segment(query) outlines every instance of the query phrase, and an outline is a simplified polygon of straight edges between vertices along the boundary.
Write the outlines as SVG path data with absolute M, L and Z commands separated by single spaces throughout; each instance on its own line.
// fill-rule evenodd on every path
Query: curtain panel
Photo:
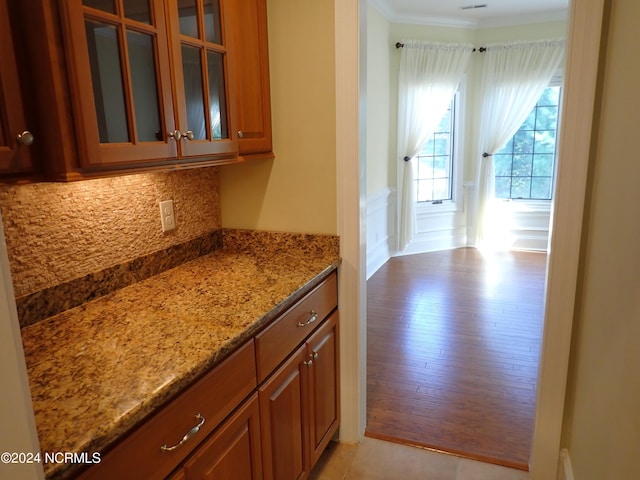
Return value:
M 476 211 L 476 232 L 475 245 L 479 247 L 497 248 L 504 237 L 504 219 L 499 218 L 495 197 L 495 169 L 492 155 L 500 150 L 518 130 L 528 116 L 564 59 L 565 39 L 549 39 L 551 40 L 525 41 L 487 45 L 484 60 L 482 79 L 482 104 L 479 141 Z
M 403 163 L 402 182 L 400 186 L 399 251 L 404 250 L 416 234 L 415 192 L 415 171 L 414 158 L 420 151 L 443 117 L 464 75 L 473 49 L 472 45 L 412 40 L 401 40 L 404 45 L 401 54 L 399 77 L 398 114 L 398 161 Z

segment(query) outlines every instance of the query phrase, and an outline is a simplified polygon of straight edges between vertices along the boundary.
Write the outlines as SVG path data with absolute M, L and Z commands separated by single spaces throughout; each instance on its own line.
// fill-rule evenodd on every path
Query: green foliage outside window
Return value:
M 553 179 L 556 149 L 556 137 L 561 86 L 546 88 L 536 105 L 521 127 L 511 140 L 498 152 L 493 156 L 495 168 L 495 189 L 497 198 L 518 199 L 531 199 L 550 200 L 552 195 Z

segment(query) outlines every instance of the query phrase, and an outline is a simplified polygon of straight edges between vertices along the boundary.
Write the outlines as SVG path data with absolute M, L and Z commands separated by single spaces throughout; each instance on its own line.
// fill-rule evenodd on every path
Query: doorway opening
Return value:
M 413 439 L 405 439 L 411 442 L 425 446 L 449 450 L 455 453 L 466 454 L 473 456 L 474 458 L 478 458 L 524 469 L 528 468 L 531 443 L 535 413 L 535 405 L 537 393 L 536 390 L 536 383 L 538 372 L 538 354 L 541 348 L 543 327 L 544 311 L 544 290 L 547 260 L 545 253 L 532 253 L 532 255 L 538 258 L 538 262 L 540 269 L 537 274 L 537 281 L 538 297 L 535 306 L 536 312 L 531 315 L 533 319 L 525 329 L 530 329 L 532 333 L 531 337 L 527 341 L 531 343 L 526 347 L 535 351 L 535 361 L 529 360 L 526 366 L 521 364 L 517 366 L 513 363 L 503 362 L 503 367 L 508 364 L 512 370 L 521 369 L 527 369 L 527 375 L 522 378 L 528 378 L 529 391 L 526 393 L 529 413 L 522 419 L 515 420 L 514 405 L 508 405 L 508 402 L 503 403 L 497 410 L 501 411 L 503 415 L 509 414 L 513 416 L 509 420 L 513 422 L 527 424 L 524 428 L 526 440 L 522 442 L 522 446 L 518 447 L 519 453 L 511 458 L 507 458 L 503 455 L 487 453 L 482 451 L 474 453 L 455 447 L 448 447 L 445 445 L 437 445 L 438 442 L 426 441 L 421 441 Z M 367 392 L 369 409 L 369 414 L 367 420 L 367 435 L 374 436 L 374 423 L 371 414 L 371 403 L 374 396 L 371 385 L 377 382 L 380 386 L 380 378 L 374 379 L 375 375 L 384 375 L 383 370 L 385 370 L 397 379 L 402 375 L 410 376 L 415 378 L 420 376 L 421 372 L 416 371 L 415 367 L 405 366 L 408 368 L 404 368 L 403 362 L 410 361 L 405 353 L 404 357 L 393 360 L 389 360 L 390 363 L 396 362 L 392 369 L 388 364 L 384 368 L 379 365 L 373 365 L 379 360 L 374 360 L 368 366 L 369 387 Z M 374 329 L 379 328 L 383 330 L 389 327 L 388 324 L 380 327 L 372 325 L 372 315 L 369 309 L 375 308 L 381 311 L 384 317 L 384 308 L 389 306 L 389 301 L 385 302 L 374 307 L 375 303 L 379 301 L 384 296 L 378 291 L 373 291 L 373 284 L 369 283 L 367 287 L 368 320 L 367 335 L 370 340 L 368 346 L 368 359 L 372 358 L 372 350 L 379 347 L 374 347 L 371 342 L 371 339 L 374 335 Z M 428 310 L 438 308 L 437 301 L 429 305 L 429 301 L 433 301 L 434 298 L 433 293 L 437 293 L 437 288 L 432 287 L 431 293 L 422 290 L 416 290 L 419 292 L 415 298 L 409 298 L 410 294 L 409 289 L 405 286 L 404 295 L 405 308 L 409 309 L 414 308 L 414 313 L 422 308 Z M 405 330 L 399 329 L 397 330 L 384 332 L 388 340 L 394 336 L 400 338 L 399 348 L 404 348 L 406 354 L 406 349 L 410 348 L 412 333 L 410 330 Z M 474 377 L 472 380 L 488 375 L 499 376 L 497 371 L 490 374 L 481 372 L 477 367 L 475 372 L 462 362 L 458 366 L 456 380 L 462 377 Z M 470 433 L 475 433 L 477 441 L 484 434 L 483 430 L 489 430 L 481 426 L 470 426 L 463 421 L 458 427 L 462 431 L 466 430 L 465 434 Z M 442 320 L 448 319 L 446 310 L 439 310 L 440 316 L 434 316 L 435 319 L 431 325 L 424 330 L 430 331 L 438 330 L 442 331 L 443 325 Z M 391 212 L 388 217 L 392 217 L 395 209 L 393 196 L 394 192 L 390 188 L 383 201 L 386 202 L 386 213 Z M 409 312 L 405 312 L 404 317 L 401 316 L 400 322 L 407 320 L 403 325 L 411 324 L 415 327 L 421 322 Z M 479 277 L 474 281 L 478 289 L 482 290 L 487 288 L 487 284 L 480 285 L 480 279 L 485 280 L 490 277 L 490 273 L 483 272 L 479 274 Z M 388 405 L 388 411 L 393 412 L 394 409 L 398 410 L 403 408 L 398 401 L 394 401 L 392 397 L 387 397 Z M 440 303 L 456 303 L 460 304 L 464 301 L 459 298 L 452 295 L 448 297 L 441 297 Z M 496 270 L 496 265 L 500 265 L 498 261 L 492 268 L 490 260 L 497 261 L 496 258 L 490 259 L 488 257 L 482 257 L 486 271 Z M 413 255 L 405 260 L 409 263 L 405 268 L 414 267 L 419 270 L 417 257 L 422 255 Z M 518 303 L 522 308 L 530 306 L 523 298 L 516 300 L 513 307 L 509 306 L 509 308 L 517 309 Z M 426 385 L 413 384 L 416 388 L 416 393 L 422 393 L 429 392 L 429 387 Z M 416 414 L 414 401 L 413 421 L 411 419 L 411 415 L 407 416 L 407 422 L 410 423 L 415 427 L 418 422 L 414 419 L 421 414 Z M 390 44 L 393 36 L 394 41 L 397 34 L 393 32 L 393 27 L 387 26 L 389 35 L 386 42 Z M 437 365 L 436 359 L 433 358 L 429 359 L 429 355 L 426 355 L 424 366 L 426 366 L 430 361 L 432 366 Z M 375 97 L 377 92 L 371 92 L 371 88 L 367 84 L 367 94 L 368 98 Z M 482 328 L 482 325 L 476 324 L 477 325 L 467 326 L 467 333 L 470 331 L 478 332 L 472 328 Z M 441 376 L 447 376 L 450 380 L 454 375 L 450 368 L 445 374 L 441 372 Z M 393 149 L 387 148 L 384 154 L 388 157 L 395 158 L 395 153 L 387 153 Z M 461 342 L 452 348 L 454 349 L 461 350 L 465 348 L 465 344 Z M 437 253 L 450 255 L 458 250 L 445 250 Z M 399 263 L 402 257 L 394 257 L 387 263 Z M 422 412 L 428 411 L 429 406 L 434 408 L 434 404 L 427 401 L 427 405 Z M 433 387 L 430 394 L 435 395 L 442 392 Z M 384 233 L 374 232 L 374 236 L 380 238 L 384 238 Z M 428 258 L 428 255 L 438 255 L 434 254 L 425 254 L 424 261 L 428 263 L 433 260 Z M 491 340 L 486 340 L 490 338 L 485 335 L 484 339 L 490 343 L 498 341 L 495 338 Z M 513 252 L 508 252 L 512 259 L 520 254 Z M 386 87 L 393 89 L 394 85 L 392 79 Z M 461 325 L 452 326 L 452 330 L 459 329 L 464 329 Z M 388 123 L 393 124 L 394 116 L 390 114 Z M 396 421 L 396 428 L 399 429 L 399 417 L 395 417 Z M 387 435 L 387 439 L 394 436 L 390 434 L 380 434 L 376 436 L 382 436 Z M 389 348 L 384 352 L 391 355 L 393 348 Z M 474 185 L 466 185 L 470 182 L 465 182 L 465 190 L 470 186 L 472 190 Z M 438 427 L 433 427 L 436 432 L 441 433 L 442 429 Z M 374 220 L 374 223 L 384 224 L 384 221 Z M 503 321 L 494 316 L 495 323 Z M 470 437 L 467 443 L 471 444 L 475 441 Z M 398 386 L 397 390 L 402 394 L 402 386 Z M 370 188 L 372 182 L 368 179 L 367 187 Z M 410 31 L 416 32 L 417 27 L 413 26 Z M 371 75 L 371 68 L 368 68 L 367 76 Z M 425 344 L 429 344 L 429 339 L 423 339 Z M 393 105 L 393 98 L 391 98 L 388 105 Z M 481 362 L 482 360 L 476 358 L 471 361 Z M 462 176 L 465 178 L 469 178 L 468 172 Z M 367 229 L 371 223 L 367 217 Z M 372 136 L 372 132 L 368 129 L 368 136 Z M 478 302 L 484 302 L 487 298 L 478 300 Z M 476 313 L 476 319 L 483 316 Z M 508 392 L 504 390 L 503 395 L 508 396 Z M 374 25 L 374 28 L 380 28 L 379 21 L 378 25 Z M 411 306 L 417 302 L 419 307 Z M 368 246 L 367 257 L 369 260 L 369 248 Z M 390 285 L 396 283 L 400 282 L 394 280 Z M 388 131 L 392 131 L 388 124 L 387 126 Z M 455 363 L 455 361 L 450 359 L 449 363 Z M 513 272 L 508 275 L 516 275 L 518 274 Z M 424 283 L 428 283 L 431 281 L 426 279 Z M 424 300 L 431 296 L 432 300 Z M 487 382 L 490 388 L 492 382 Z M 468 405 L 474 405 L 471 400 Z M 373 280 L 376 274 L 369 279 Z M 511 284 L 520 283 L 511 281 Z M 500 405 L 500 402 L 493 402 L 496 404 Z M 388 269 L 386 263 L 384 268 Z M 371 237 L 368 237 L 368 244 Z M 456 402 L 455 398 L 451 403 Z M 371 33 L 369 33 L 369 38 L 371 38 Z M 394 54 L 390 52 L 390 57 Z M 389 60 L 390 64 L 394 60 Z M 389 68 L 391 73 L 393 68 Z M 504 302 L 504 300 L 499 300 L 499 302 Z M 381 367 L 377 371 L 376 367 Z M 476 250 L 472 251 L 479 254 Z M 392 76 L 393 72 L 388 75 Z M 406 391 L 404 396 L 407 397 Z M 459 398 L 457 401 L 462 402 Z M 368 51 L 372 51 L 370 47 Z M 368 152 L 370 147 L 368 144 Z M 507 274 L 505 278 L 509 278 Z M 454 334 L 451 338 L 455 338 Z M 377 134 L 373 133 L 374 137 Z M 422 391 L 419 390 L 422 386 Z M 489 425 L 489 420 L 486 425 Z M 422 415 L 426 417 L 429 415 Z M 527 287 L 526 290 L 531 287 Z

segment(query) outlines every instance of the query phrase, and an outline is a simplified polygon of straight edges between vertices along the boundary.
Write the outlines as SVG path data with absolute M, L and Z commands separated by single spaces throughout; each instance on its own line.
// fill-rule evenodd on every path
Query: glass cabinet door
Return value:
M 221 22 L 221 6 L 219 0 L 171 0 L 173 11 L 170 17 L 175 63 L 176 102 L 178 110 L 181 154 L 185 156 L 214 155 L 237 154 L 237 142 L 230 133 L 228 108 L 227 81 L 227 54 Z
M 141 163 L 150 160 L 160 161 L 177 157 L 179 148 L 174 133 L 176 129 L 171 98 L 171 84 L 167 35 L 164 14 L 164 2 L 157 0 L 72 0 L 64 3 L 69 21 L 70 48 L 77 68 L 72 92 L 78 100 L 75 113 L 83 127 L 84 151 L 81 151 L 81 166 L 94 167 Z
M 21 87 L 17 72 L 17 68 L 9 19 L 7 0 L 0 0 L 0 56 L 0 176 L 16 176 L 31 171 L 32 167 L 31 145 L 34 140 L 32 132 L 27 129 L 21 95 Z

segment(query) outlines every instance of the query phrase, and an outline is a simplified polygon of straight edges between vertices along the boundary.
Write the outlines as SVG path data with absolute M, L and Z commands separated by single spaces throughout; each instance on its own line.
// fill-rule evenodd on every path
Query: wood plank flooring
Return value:
M 510 467 L 527 470 L 535 409 L 537 373 L 542 331 L 546 255 L 541 253 L 501 252 L 484 255 L 476 249 L 465 248 L 454 250 L 392 258 L 367 281 L 367 436 L 428 447 Z

